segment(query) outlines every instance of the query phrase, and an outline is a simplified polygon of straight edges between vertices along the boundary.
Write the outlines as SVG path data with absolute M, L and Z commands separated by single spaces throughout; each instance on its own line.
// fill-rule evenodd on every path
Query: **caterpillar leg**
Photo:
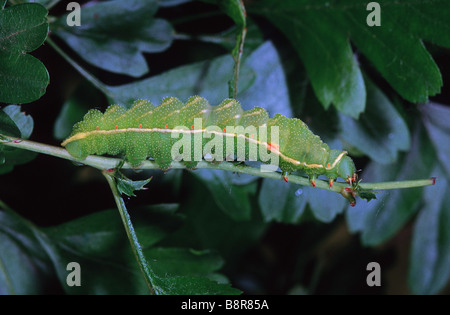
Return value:
M 283 172 L 282 176 L 284 180 L 284 181 L 288 183 L 288 172 Z
M 198 162 L 196 161 L 183 161 L 183 162 L 187 169 L 192 170 L 198 169 L 197 168 Z
M 329 187 L 332 188 L 334 183 L 335 178 L 334 180 L 334 178 L 329 178 Z
M 310 178 L 310 182 L 313 187 L 316 187 L 316 177 L 317 179 L 316 175 L 312 175 Z
M 356 172 L 354 173 L 353 174 L 353 175 L 346 178 L 346 180 L 349 184 L 353 186 L 354 185 L 356 184 L 357 180 L 357 176 Z
M 351 206 L 353 207 L 356 205 L 356 201 L 355 197 L 356 193 L 355 193 L 354 189 L 346 187 L 341 190 L 341 195 L 348 200 L 349 200 Z

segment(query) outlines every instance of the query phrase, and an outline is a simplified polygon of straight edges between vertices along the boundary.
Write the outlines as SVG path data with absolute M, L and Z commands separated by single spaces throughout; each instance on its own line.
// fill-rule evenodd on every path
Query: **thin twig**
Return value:
M 46 42 L 51 46 L 71 65 L 84 77 L 95 87 L 98 89 L 109 98 L 113 99 L 114 97 L 113 93 L 112 92 L 105 84 L 100 81 L 94 76 L 82 67 L 76 62 L 67 54 L 49 37 L 47 37 Z
M 135 231 L 129 215 L 122 197 L 120 193 L 117 188 L 116 183 L 113 176 L 107 171 L 102 172 L 106 179 L 110 187 L 112 192 L 123 223 L 129 240 L 131 245 L 131 247 L 148 288 L 149 288 L 150 294 L 154 295 L 155 293 L 153 286 L 153 276 L 150 269 L 146 259 L 143 253 L 142 248 L 138 240 L 137 235 Z
M 123 163 L 123 159 L 91 155 L 82 160 L 77 159 L 72 156 L 63 148 L 21 139 L 0 135 L 0 143 L 8 146 L 50 155 L 76 162 L 102 170 L 114 169 L 122 163 L 121 169 L 137 169 L 127 162 Z M 280 180 L 284 179 L 281 173 L 277 172 L 261 171 L 261 169 L 256 167 L 228 162 L 212 163 L 205 161 L 199 161 L 196 169 L 214 169 L 248 174 L 260 177 Z M 421 187 L 435 184 L 435 178 L 417 180 L 374 183 L 360 183 L 358 187 L 362 190 L 382 190 Z M 330 187 L 328 181 L 320 180 L 316 180 L 314 187 L 340 193 L 343 189 L 350 186 L 347 183 L 341 182 L 334 183 L 333 187 Z M 304 186 L 313 186 L 308 178 L 296 175 L 289 175 L 288 179 L 290 183 L 298 184 Z M 138 169 L 160 169 L 159 165 L 152 161 L 144 160 Z M 171 169 L 186 169 L 186 166 L 182 163 L 174 161 L 171 165 Z

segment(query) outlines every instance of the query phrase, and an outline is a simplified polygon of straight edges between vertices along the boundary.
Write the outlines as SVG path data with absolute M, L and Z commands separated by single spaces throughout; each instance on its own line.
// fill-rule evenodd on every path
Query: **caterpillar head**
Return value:
M 346 180 L 350 185 L 354 185 L 356 183 L 357 179 L 356 168 L 352 159 L 349 157 L 345 155 L 346 156 L 343 156 L 339 164 L 338 169 L 338 175 L 342 178 Z

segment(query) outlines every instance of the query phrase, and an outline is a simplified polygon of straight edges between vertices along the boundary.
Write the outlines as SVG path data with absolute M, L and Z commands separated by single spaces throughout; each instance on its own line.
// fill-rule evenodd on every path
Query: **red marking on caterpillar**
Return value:
M 96 126 L 96 130 L 98 131 L 99 130 L 99 126 Z
M 142 124 L 141 125 L 140 123 L 139 128 L 142 128 Z
M 436 177 L 432 177 L 431 179 L 432 181 L 432 185 L 435 185 L 436 181 Z
M 224 128 L 223 130 L 224 134 L 226 132 L 226 128 Z
M 272 151 L 274 150 L 278 150 L 279 149 L 279 145 L 275 144 L 267 143 L 267 148 Z
M 16 139 L 11 142 L 13 143 L 20 143 L 24 140 L 20 139 Z
M 333 179 L 330 179 L 329 182 L 329 187 L 332 188 L 334 183 Z
M 312 187 L 316 187 L 315 181 L 313 180 L 311 181 Z
M 165 126 L 166 130 L 168 128 L 168 124 L 166 124 Z
M 116 124 L 115 129 L 118 129 L 118 125 L 117 126 Z
M 252 133 L 251 138 L 254 138 L 254 134 L 253 135 Z
M 192 131 L 194 129 L 194 125 L 192 125 L 191 127 Z

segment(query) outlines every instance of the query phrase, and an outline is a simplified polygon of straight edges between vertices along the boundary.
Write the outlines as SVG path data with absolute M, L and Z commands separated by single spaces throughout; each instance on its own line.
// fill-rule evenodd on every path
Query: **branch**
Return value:
M 240 1 L 239 6 L 240 12 L 242 15 L 242 22 L 241 20 L 242 25 L 237 24 L 240 28 L 236 37 L 236 42 L 235 46 L 232 51 L 232 56 L 235 62 L 233 72 L 233 76 L 229 83 L 229 97 L 236 99 L 238 92 L 238 86 L 240 66 L 244 47 L 245 39 L 247 31 L 246 22 L 246 11 L 244 6 L 243 1 Z
M 149 288 L 150 294 L 155 294 L 152 277 L 153 277 L 150 267 L 143 253 L 142 248 L 138 240 L 137 235 L 132 224 L 131 220 L 122 197 L 117 188 L 117 186 L 113 176 L 107 171 L 102 172 L 106 179 L 110 187 L 112 192 L 124 226 L 126 232 L 131 245 L 131 247 L 148 288 Z
M 108 97 L 113 98 L 112 92 L 109 90 L 107 86 L 100 81 L 94 76 L 82 67 L 76 62 L 67 54 L 49 37 L 47 37 L 46 42 L 70 64 L 86 79 L 95 87 Z
M 82 160 L 77 159 L 72 156 L 63 148 L 11 137 L 0 134 L 0 143 L 7 146 L 18 148 L 54 156 L 76 162 L 102 170 L 108 170 L 117 168 L 122 163 L 121 169 L 137 169 L 127 162 L 123 163 L 122 159 L 91 155 Z M 262 172 L 259 168 L 224 161 L 220 163 L 212 163 L 204 161 L 200 161 L 196 168 L 199 169 L 215 169 L 229 171 L 237 173 L 243 173 L 265 178 L 269 178 L 279 180 L 283 180 L 282 174 L 278 172 L 270 172 L 266 171 Z M 360 190 L 368 191 L 422 187 L 435 184 L 436 178 L 429 179 L 425 179 L 406 181 L 399 181 L 376 183 L 361 183 L 358 185 Z M 330 188 L 328 181 L 320 180 L 316 180 L 314 187 L 340 193 L 345 189 L 350 187 L 347 183 L 341 182 L 337 182 Z M 313 186 L 308 178 L 296 175 L 289 175 L 288 179 L 290 183 L 298 184 L 304 186 Z M 159 164 L 145 159 L 138 169 L 160 169 Z M 174 161 L 171 166 L 171 169 L 187 169 L 183 163 Z

